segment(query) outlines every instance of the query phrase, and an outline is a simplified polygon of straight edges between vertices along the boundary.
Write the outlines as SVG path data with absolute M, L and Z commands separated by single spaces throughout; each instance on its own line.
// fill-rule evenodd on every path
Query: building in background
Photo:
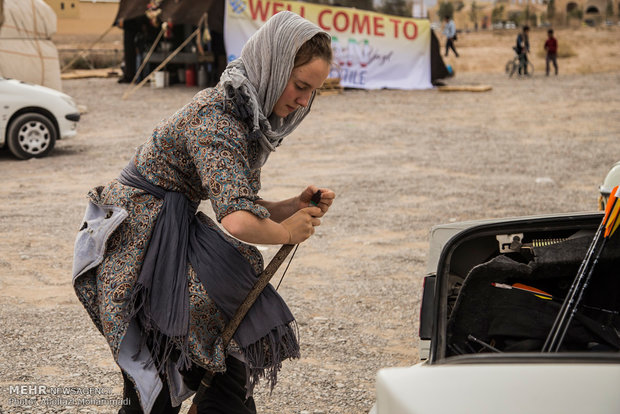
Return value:
M 434 6 L 429 6 L 428 17 L 436 26 L 441 24 L 440 8 L 449 2 L 454 13 L 454 19 L 459 30 L 469 31 L 479 29 L 519 29 L 522 25 L 527 24 L 531 27 L 550 26 L 558 27 L 567 26 L 614 24 L 620 19 L 620 0 L 497 0 L 493 1 L 481 0 L 438 0 Z
M 50 6 L 54 11 L 59 19 L 70 18 L 79 18 L 79 9 L 80 4 L 79 0 L 45 0 Z
M 85 36 L 86 40 L 90 38 L 95 38 L 103 33 L 112 26 L 119 7 L 119 0 L 44 0 L 49 4 L 56 14 L 58 19 L 57 30 L 57 36 L 70 35 L 78 35 Z M 119 29 L 115 28 L 110 35 L 120 38 L 123 32 Z

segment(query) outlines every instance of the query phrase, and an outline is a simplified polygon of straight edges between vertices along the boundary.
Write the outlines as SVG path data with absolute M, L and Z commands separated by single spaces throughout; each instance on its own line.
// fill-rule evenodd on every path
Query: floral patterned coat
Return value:
M 222 92 L 216 89 L 205 89 L 197 94 L 192 101 L 158 126 L 149 140 L 138 148 L 135 160 L 138 171 L 149 181 L 169 191 L 181 192 L 194 202 L 209 199 L 218 221 L 234 211 L 247 210 L 261 218 L 269 217 L 268 211 L 256 203 L 260 186 L 260 170 L 251 170 L 249 161 L 257 154 L 257 143 L 248 142 L 248 125 L 241 119 L 235 105 L 226 102 Z M 106 185 L 92 189 L 87 195 L 94 204 L 118 206 L 126 210 L 129 215 L 109 237 L 101 263 L 74 280 L 75 291 L 97 327 L 104 335 L 117 361 L 120 346 L 128 326 L 127 315 L 130 298 L 139 273 L 154 225 L 163 201 L 141 190 L 123 185 L 114 180 Z M 225 352 L 216 340 L 224 327 L 224 319 L 215 304 L 209 297 L 193 269 L 188 265 L 188 282 L 190 303 L 189 352 L 193 362 L 213 372 L 225 371 Z M 264 261 L 257 249 L 224 235 L 247 259 L 258 275 L 262 270 Z M 199 218 L 223 234 L 216 224 L 200 211 Z

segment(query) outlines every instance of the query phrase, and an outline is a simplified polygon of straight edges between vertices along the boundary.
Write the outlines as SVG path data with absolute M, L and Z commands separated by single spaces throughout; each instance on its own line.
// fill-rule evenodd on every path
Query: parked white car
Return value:
M 509 21 L 505 23 L 504 28 L 507 29 L 516 29 L 517 27 L 516 23 L 511 21 Z
M 0 147 L 6 147 L 19 159 L 39 158 L 47 155 L 53 150 L 56 140 L 73 137 L 77 132 L 77 123 L 80 118 L 80 113 L 73 99 L 68 95 L 53 89 L 12 79 L 0 78 Z
M 587 253 L 603 217 L 602 213 L 576 213 L 532 217 L 452 223 L 434 227 L 431 232 L 429 253 L 420 314 L 419 351 L 421 362 L 413 366 L 382 369 L 377 373 L 375 414 L 453 414 L 457 413 L 548 414 L 615 414 L 620 413 L 620 296 L 620 233 L 610 238 L 595 265 L 592 276 L 566 334 L 553 352 L 543 352 L 552 326 Z

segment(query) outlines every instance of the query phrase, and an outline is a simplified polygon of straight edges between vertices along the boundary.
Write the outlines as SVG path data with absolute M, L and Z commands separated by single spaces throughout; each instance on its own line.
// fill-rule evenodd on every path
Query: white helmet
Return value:
M 611 192 L 614 187 L 620 185 L 620 161 L 617 161 L 612 167 L 607 174 L 602 184 L 599 188 L 600 193 L 599 202 L 599 207 L 602 211 L 604 209 L 608 198 Z

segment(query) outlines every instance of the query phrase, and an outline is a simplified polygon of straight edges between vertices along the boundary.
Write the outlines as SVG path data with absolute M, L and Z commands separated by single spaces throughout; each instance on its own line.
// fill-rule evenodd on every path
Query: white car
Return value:
M 603 218 L 602 213 L 576 213 L 556 215 L 453 223 L 434 227 L 431 231 L 430 246 L 420 314 L 419 341 L 420 364 L 408 367 L 384 368 L 377 373 L 376 402 L 372 414 L 454 414 L 458 413 L 547 414 L 615 414 L 620 413 L 620 240 L 620 233 L 609 238 L 603 247 L 589 248 Z M 551 329 L 581 269 L 594 269 L 565 334 L 552 351 L 544 351 Z M 594 267 L 581 267 L 587 253 L 596 254 L 602 252 Z
M 27 83 L 18 80 L 0 78 L 0 147 L 7 147 L 19 159 L 39 158 L 48 155 L 54 147 L 56 140 L 75 136 L 77 132 L 77 123 L 80 118 L 80 113 L 73 99 L 66 94 L 46 87 Z

